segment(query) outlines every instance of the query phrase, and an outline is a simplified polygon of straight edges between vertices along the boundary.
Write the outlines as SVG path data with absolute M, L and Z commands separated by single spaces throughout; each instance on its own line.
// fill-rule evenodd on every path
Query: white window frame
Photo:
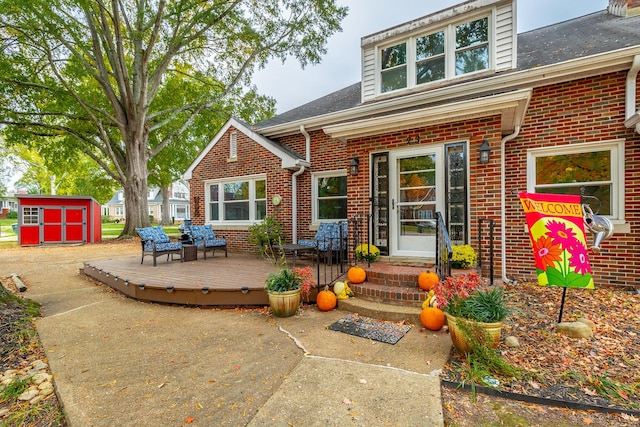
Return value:
M 22 225 L 38 225 L 40 222 L 40 211 L 38 207 L 24 206 L 22 209 Z
M 495 10 L 490 10 L 441 26 L 433 27 L 404 39 L 394 39 L 386 43 L 376 46 L 376 94 L 381 95 L 391 94 L 410 89 L 428 87 L 479 74 L 495 70 L 496 45 Z M 455 45 L 456 35 L 456 27 L 468 23 L 484 18 L 488 19 L 488 39 L 487 43 L 489 53 L 488 68 L 456 76 L 455 62 L 457 49 Z M 425 83 L 417 84 L 416 65 L 418 61 L 416 54 L 416 39 L 436 33 L 444 30 L 445 36 L 445 46 L 444 50 L 445 62 L 445 78 Z M 406 42 L 406 57 L 407 86 L 382 93 L 382 50 Z
M 220 225 L 251 225 L 263 221 L 256 219 L 256 201 L 266 201 L 266 197 L 262 199 L 255 198 L 256 181 L 265 181 L 265 197 L 268 192 L 266 188 L 267 178 L 265 174 L 259 175 L 253 175 L 241 176 L 229 178 L 213 180 L 208 180 L 204 182 L 205 201 L 205 224 Z M 224 220 L 224 184 L 235 183 L 238 182 L 249 182 L 249 220 Z M 214 221 L 210 220 L 210 187 L 213 185 L 220 185 L 218 192 L 220 199 L 218 202 L 218 220 Z
M 329 220 L 327 219 L 319 219 L 318 216 L 319 211 L 318 204 L 318 180 L 323 178 L 338 177 L 347 177 L 347 169 L 337 170 L 312 173 L 312 192 L 311 190 L 312 198 L 312 225 L 318 226 L 320 222 L 327 221 L 334 221 L 347 220 L 347 218 L 338 218 Z M 348 195 L 347 193 L 343 198 L 347 199 Z
M 611 151 L 611 187 L 612 209 L 611 215 L 606 216 L 615 224 L 623 224 L 625 220 L 625 139 L 616 139 L 592 143 L 567 144 L 553 147 L 528 149 L 527 154 L 527 191 L 531 192 L 535 192 L 536 182 L 536 158 L 542 157 L 566 154 L 571 154 L 590 153 L 596 151 Z

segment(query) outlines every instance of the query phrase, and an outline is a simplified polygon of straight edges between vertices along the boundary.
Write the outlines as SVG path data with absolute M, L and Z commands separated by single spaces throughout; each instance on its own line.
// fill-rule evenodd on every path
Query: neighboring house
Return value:
M 178 221 L 182 221 L 190 217 L 190 213 L 189 190 L 187 184 L 177 181 L 169 189 L 170 198 L 169 199 L 171 219 Z M 120 189 L 114 195 L 110 201 L 103 205 L 103 214 L 114 219 L 125 219 L 125 207 L 124 190 Z M 148 192 L 148 199 L 149 215 L 154 217 L 154 221 L 162 221 L 162 194 L 160 188 L 150 188 Z
M 578 193 L 581 187 L 600 200 L 600 214 L 607 216 L 615 226 L 615 234 L 591 260 L 596 283 L 624 285 L 639 283 L 640 271 L 634 260 L 640 259 L 640 134 L 638 75 L 640 68 L 640 0 L 611 0 L 608 10 L 516 35 L 516 0 L 473 0 L 362 38 L 362 81 L 251 127 L 231 118 L 185 172 L 191 191 L 192 219 L 223 231 L 232 248 L 247 250 L 247 227 L 272 213 L 286 225 L 289 241 L 313 236 L 320 221 L 345 219 L 357 214 L 373 214 L 372 241 L 391 257 L 434 258 L 435 246 L 433 223 L 437 211 L 443 214 L 453 243 L 468 242 L 477 249 L 479 219 L 495 220 L 496 274 L 504 279 L 535 279 L 535 269 L 524 215 L 517 195 L 517 191 Z M 357 174 L 350 172 L 350 165 L 358 166 Z
M 5 218 L 9 212 L 17 212 L 18 206 L 18 199 L 14 196 L 0 195 L 0 218 Z

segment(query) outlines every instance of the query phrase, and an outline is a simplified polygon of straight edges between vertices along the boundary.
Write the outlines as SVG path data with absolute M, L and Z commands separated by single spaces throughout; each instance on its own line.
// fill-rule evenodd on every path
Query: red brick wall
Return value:
M 291 211 L 291 171 L 282 168 L 280 159 L 241 132 L 237 130 L 237 161 L 228 161 L 229 155 L 229 134 L 236 129 L 230 129 L 194 169 L 190 180 L 191 216 L 194 224 L 204 224 L 207 211 L 205 205 L 204 182 L 208 180 L 232 177 L 241 177 L 247 175 L 266 174 L 267 180 L 267 215 L 274 215 L 284 225 L 290 225 Z M 248 232 L 246 227 L 225 227 L 219 230 L 214 226 L 216 233 L 226 238 L 230 251 L 251 251 L 255 249 L 246 243 Z M 282 196 L 282 203 L 275 208 L 271 203 L 271 197 L 274 193 Z M 286 235 L 291 235 L 291 230 L 285 228 Z
M 599 142 L 622 138 L 626 139 L 625 162 L 626 185 L 625 198 L 626 220 L 634 233 L 640 214 L 640 199 L 637 195 L 640 188 L 640 138 L 637 133 L 624 127 L 625 71 L 535 89 L 519 137 L 507 143 L 505 152 L 506 176 L 506 239 L 507 277 L 514 279 L 535 280 L 535 271 L 523 212 L 516 192 L 527 190 L 526 173 L 527 149 L 539 147 L 588 142 Z M 321 131 L 311 132 L 311 168 L 298 177 L 298 238 L 312 238 L 316 231 L 311 228 L 311 173 L 332 170 L 347 170 L 352 157 L 356 154 L 360 161 L 360 174 L 354 177 L 348 175 L 348 215 L 369 212 L 370 153 L 407 148 L 407 138 L 419 136 L 421 145 L 466 141 L 468 145 L 470 184 L 470 244 L 478 249 L 477 227 L 479 217 L 496 220 L 495 239 L 495 276 L 501 276 L 501 168 L 501 117 L 482 118 L 350 140 L 346 143 L 332 139 Z M 191 183 L 192 216 L 195 224 L 204 222 L 203 180 L 262 173 L 267 173 L 268 214 L 275 214 L 291 237 L 291 172 L 282 169 L 278 158 L 238 132 L 238 162 L 228 163 L 228 134 L 223 137 L 193 172 Z M 640 277 L 635 261 L 640 255 L 640 236 L 636 234 L 617 234 L 604 243 L 602 253 L 591 257 L 596 284 L 638 284 Z M 247 230 L 220 230 L 234 250 L 252 250 L 246 244 Z M 280 140 L 302 155 L 306 152 L 304 135 L 298 134 Z M 487 164 L 478 164 L 479 148 L 484 138 L 491 144 L 491 161 Z M 283 195 L 281 206 L 273 207 L 270 202 L 272 194 Z
M 625 217 L 633 232 L 637 230 L 640 208 L 637 195 L 640 188 L 640 136 L 624 126 L 625 72 L 611 74 L 543 87 L 535 90 L 520 135 L 506 146 L 506 172 L 507 191 L 506 210 L 507 276 L 516 279 L 535 279 L 530 243 L 525 230 L 525 220 L 519 200 L 513 192 L 527 190 L 526 171 L 526 161 L 527 149 L 587 142 L 598 142 L 622 138 L 626 139 L 625 158 Z M 640 253 L 640 235 L 636 234 L 616 234 L 602 245 L 602 253 L 590 256 L 596 285 L 619 285 L 638 284 L 640 277 L 637 263 Z
M 370 161 L 369 152 L 373 151 L 380 152 L 446 143 L 467 142 L 469 160 L 470 222 L 470 243 L 474 248 L 478 249 L 478 219 L 483 218 L 494 219 L 498 228 L 500 223 L 500 140 L 501 136 L 499 116 L 485 118 L 439 125 L 434 127 L 422 128 L 348 141 L 349 157 L 356 155 L 360 158 L 360 174 L 356 177 L 349 177 L 348 195 L 349 203 L 349 216 L 362 213 L 369 213 L 369 197 Z M 479 148 L 486 137 L 492 149 L 490 162 L 486 164 L 479 164 Z M 495 248 L 496 266 L 500 261 L 500 235 L 496 227 Z M 417 135 L 420 139 L 419 145 L 407 146 L 407 138 L 415 139 Z M 483 247 L 488 247 L 488 241 L 483 238 Z

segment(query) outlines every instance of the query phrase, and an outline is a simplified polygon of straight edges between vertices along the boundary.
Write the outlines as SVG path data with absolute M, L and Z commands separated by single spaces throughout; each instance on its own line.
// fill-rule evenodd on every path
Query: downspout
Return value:
M 506 223 L 505 225 L 506 217 L 506 184 L 505 161 L 505 153 L 506 143 L 516 138 L 519 134 L 521 127 L 517 125 L 513 133 L 502 138 L 501 143 L 501 241 L 502 263 L 502 279 L 504 283 L 516 283 L 516 281 L 508 278 L 506 272 Z
M 306 171 L 306 167 L 302 164 L 299 169 L 292 174 L 292 243 L 296 244 L 298 240 L 297 237 L 297 177 Z M 310 162 L 310 136 L 305 129 L 303 124 L 300 127 L 300 131 L 305 137 L 305 159 L 308 165 Z
M 636 83 L 638 74 L 640 71 L 640 55 L 636 55 L 627 76 L 626 87 L 626 107 L 625 124 L 628 128 L 632 127 L 635 121 L 635 129 L 637 133 L 640 133 L 640 109 L 636 109 Z M 627 123 L 631 120 L 631 124 Z

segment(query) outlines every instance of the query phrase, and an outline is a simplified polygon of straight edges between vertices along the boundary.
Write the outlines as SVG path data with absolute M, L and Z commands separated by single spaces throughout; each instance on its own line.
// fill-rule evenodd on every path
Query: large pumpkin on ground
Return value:
M 443 311 L 438 308 L 434 307 L 427 307 L 422 310 L 420 316 L 421 323 L 428 329 L 434 331 L 438 331 L 444 326 L 445 318 Z
M 426 271 L 421 273 L 418 277 L 418 284 L 421 290 L 430 291 L 433 287 L 439 283 L 439 277 L 436 272 Z
M 319 292 L 316 298 L 317 308 L 322 311 L 329 311 L 335 308 L 337 303 L 337 299 L 335 294 L 331 291 L 326 288 L 324 290 Z
M 348 271 L 348 276 L 349 282 L 356 284 L 358 284 L 363 283 L 366 279 L 366 272 L 363 268 L 355 266 L 352 266 Z

